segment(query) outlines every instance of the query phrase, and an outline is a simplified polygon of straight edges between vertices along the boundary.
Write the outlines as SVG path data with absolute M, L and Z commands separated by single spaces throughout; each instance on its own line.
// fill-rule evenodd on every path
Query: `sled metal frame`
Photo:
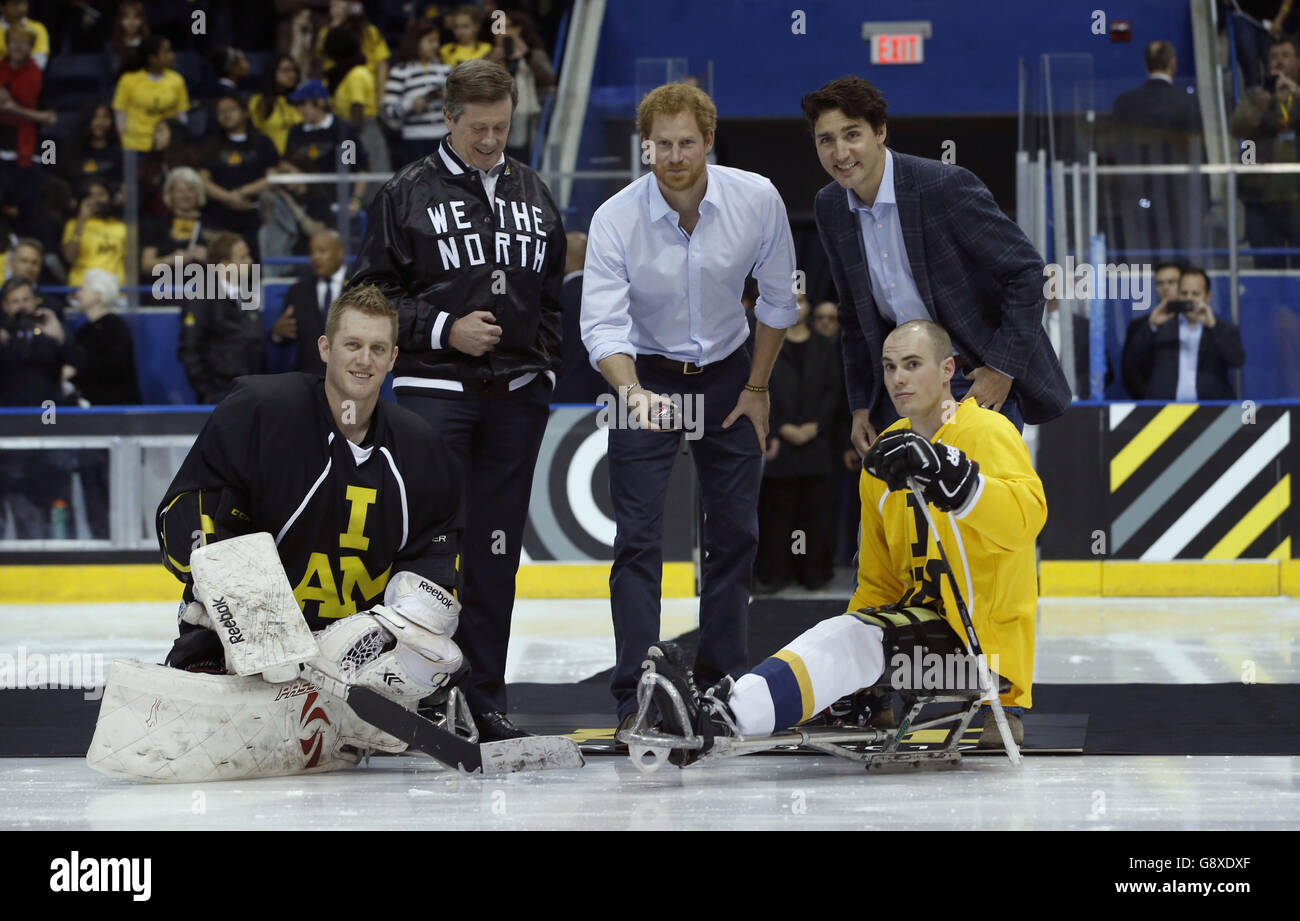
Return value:
M 986 695 L 981 690 L 904 691 L 912 700 L 897 729 L 843 728 L 803 725 L 765 737 L 717 736 L 710 751 L 691 763 L 702 763 L 749 754 L 780 749 L 805 748 L 861 763 L 869 773 L 909 773 L 921 770 L 956 769 L 963 759 L 958 745 Z M 700 751 L 705 741 L 700 735 L 681 737 L 661 732 L 650 727 L 649 712 L 655 688 L 662 690 L 671 701 L 679 725 L 690 725 L 686 706 L 675 686 L 656 672 L 652 662 L 647 662 L 637 687 L 638 709 L 633 727 L 618 733 L 616 737 L 627 745 L 634 765 L 645 774 L 657 771 L 674 751 Z M 899 747 L 906 735 L 919 730 L 950 727 L 943 748 L 923 751 L 899 751 Z M 931 704 L 958 703 L 956 709 L 916 723 L 921 711 Z M 893 690 L 886 684 L 875 689 Z

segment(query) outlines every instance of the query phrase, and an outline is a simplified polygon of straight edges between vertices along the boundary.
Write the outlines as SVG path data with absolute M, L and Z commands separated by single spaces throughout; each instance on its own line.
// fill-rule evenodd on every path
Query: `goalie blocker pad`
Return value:
M 318 654 L 318 648 L 294 596 L 270 533 L 261 532 L 232 538 L 198 548 L 190 555 L 194 597 L 201 603 L 210 622 L 199 622 L 215 631 L 224 646 L 227 670 L 241 676 L 264 674 L 268 681 L 287 681 L 298 674 L 298 664 Z
M 197 674 L 135 661 L 116 660 L 111 667 L 86 763 L 98 772 L 138 781 L 189 783 L 332 771 L 358 764 L 361 748 L 400 752 L 407 746 L 361 721 L 347 704 L 304 679 L 273 685 L 257 677 Z

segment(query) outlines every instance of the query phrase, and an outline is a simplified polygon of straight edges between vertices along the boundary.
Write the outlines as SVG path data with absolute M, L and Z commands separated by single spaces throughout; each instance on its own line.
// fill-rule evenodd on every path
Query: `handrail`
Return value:
M 1275 174 L 1300 173 L 1300 162 L 1294 163 L 1245 164 L 1230 162 L 1225 164 L 1166 164 L 1100 165 L 1095 168 L 1096 175 L 1185 175 L 1197 173 L 1212 175 L 1223 175 L 1228 174 L 1247 175 L 1252 173 Z

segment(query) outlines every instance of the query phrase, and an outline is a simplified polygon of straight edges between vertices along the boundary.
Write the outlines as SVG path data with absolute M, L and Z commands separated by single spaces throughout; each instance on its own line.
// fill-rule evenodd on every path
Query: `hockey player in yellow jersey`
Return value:
M 941 616 L 958 637 L 965 633 L 934 536 L 907 483 L 910 477 L 920 487 L 991 669 L 1011 683 L 1001 698 L 1017 745 L 1024 738 L 1020 713 L 1031 705 L 1037 589 L 1034 544 L 1048 514 L 1043 489 L 1020 434 L 1007 418 L 968 399 L 957 404 L 949 389 L 955 366 L 950 338 L 938 324 L 920 319 L 899 325 L 883 342 L 881 378 L 901 418 L 881 433 L 864 459 L 860 485 L 862 514 L 857 587 L 845 614 L 822 621 L 734 682 L 729 677 L 703 695 L 695 686 L 676 644 L 657 643 L 647 652 L 658 673 L 672 683 L 687 706 L 688 726 L 662 689 L 654 693 L 666 733 L 705 738 L 705 749 L 675 753 L 674 762 L 687 763 L 706 753 L 717 735 L 765 736 L 805 721 L 847 695 L 876 684 L 886 672 L 885 646 L 896 647 L 897 630 L 912 636 L 943 629 Z M 990 747 L 998 735 L 989 719 L 980 746 Z

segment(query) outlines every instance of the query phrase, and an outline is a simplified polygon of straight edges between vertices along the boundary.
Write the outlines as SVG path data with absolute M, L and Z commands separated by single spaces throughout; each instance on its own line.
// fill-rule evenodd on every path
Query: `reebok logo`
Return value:
M 444 607 L 451 607 L 453 603 L 453 599 L 449 598 L 439 587 L 425 580 L 421 580 L 419 584 L 419 588 L 427 592 Z
M 54 892 L 132 892 L 134 901 L 148 901 L 151 896 L 151 858 L 81 858 L 78 851 L 73 850 L 68 858 L 57 858 L 51 862 L 50 867 L 53 872 L 50 881 L 50 889 Z
M 232 645 L 246 641 L 228 604 L 223 597 L 214 600 L 213 604 L 217 617 L 218 622 L 226 629 L 229 635 L 229 643 Z

